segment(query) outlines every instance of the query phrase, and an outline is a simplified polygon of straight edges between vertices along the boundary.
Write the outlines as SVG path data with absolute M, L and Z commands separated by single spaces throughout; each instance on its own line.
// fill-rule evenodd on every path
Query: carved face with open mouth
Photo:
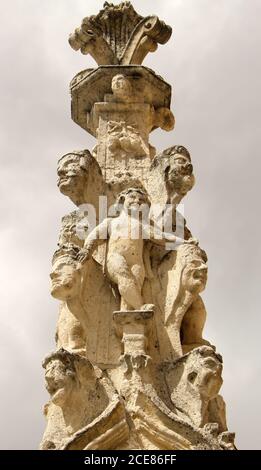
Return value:
M 56 298 L 62 300 L 67 300 L 77 295 L 81 276 L 80 272 L 76 268 L 76 263 L 66 263 L 66 258 L 62 257 L 59 261 L 59 257 L 55 263 L 54 263 L 52 271 L 50 275 L 51 281 L 51 295 Z
M 208 271 L 207 266 L 202 260 L 198 258 L 199 259 L 192 260 L 185 268 L 183 272 L 183 281 L 185 286 L 188 291 L 194 294 L 199 293 L 203 291 L 206 285 L 207 279 L 207 273 Z
M 170 164 L 166 169 L 166 177 L 168 186 L 170 191 L 173 191 L 177 193 L 181 196 L 185 196 L 192 188 L 194 186 L 195 180 L 193 173 L 193 167 L 188 157 L 182 154 L 177 153 L 172 156 Z
M 50 394 L 53 403 L 60 406 L 63 405 L 70 395 L 73 389 L 75 380 L 74 373 L 66 368 L 65 364 L 61 360 L 57 359 L 50 360 L 46 367 L 45 377 L 47 390 Z
M 194 350 L 193 354 L 190 355 L 188 365 L 188 372 L 187 379 L 188 381 L 194 389 L 199 391 L 202 397 L 204 397 L 208 400 L 214 398 L 218 393 L 220 389 L 223 382 L 221 374 L 222 374 L 222 359 L 220 355 L 215 353 L 215 351 L 210 347 L 204 346 Z
M 120 194 L 118 200 L 118 204 L 123 205 L 125 211 L 141 211 L 144 209 L 148 209 L 150 205 L 150 202 L 147 194 L 142 190 L 134 188 L 130 188 L 130 189 L 125 191 Z
M 57 185 L 61 193 L 71 198 L 75 197 L 79 194 L 83 194 L 86 183 L 87 185 L 88 174 L 87 169 L 85 169 L 81 163 L 82 156 L 73 154 L 68 154 L 63 157 L 59 162 L 57 171 L 58 177 Z

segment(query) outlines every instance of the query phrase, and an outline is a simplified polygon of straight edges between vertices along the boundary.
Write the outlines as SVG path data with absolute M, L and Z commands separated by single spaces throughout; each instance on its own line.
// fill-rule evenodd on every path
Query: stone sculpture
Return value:
M 56 350 L 43 361 L 50 400 L 45 407 L 47 425 L 40 448 L 48 450 L 133 450 L 235 449 L 234 434 L 227 431 L 225 403 L 219 392 L 222 384 L 222 359 L 212 344 L 202 337 L 207 311 L 201 296 L 207 281 L 207 256 L 193 237 L 178 209 L 179 204 L 195 184 L 191 155 L 185 147 L 176 145 L 157 153 L 148 139 L 156 127 L 168 131 L 174 129 L 175 119 L 170 109 L 171 87 L 151 70 L 141 65 L 148 52 L 154 52 L 159 44 L 165 44 L 171 36 L 171 28 L 155 16 L 141 17 L 128 1 L 116 5 L 106 2 L 98 15 L 86 17 L 68 40 L 72 48 L 91 55 L 99 67 L 80 72 L 71 80 L 72 120 L 98 140 L 92 152 L 86 150 L 69 152 L 58 160 L 58 186 L 62 194 L 68 196 L 76 208 L 63 217 L 56 251 L 53 257 L 51 277 L 51 295 L 61 302 L 56 334 Z
M 87 149 L 82 151 L 73 151 L 63 156 L 59 159 L 57 172 L 58 176 L 58 187 L 61 193 L 69 197 L 74 204 L 78 206 L 85 203 L 93 204 L 96 208 L 95 204 L 99 196 L 103 194 L 103 180 L 101 176 L 101 170 L 96 160 L 95 160 Z
M 142 213 L 140 209 L 143 206 L 149 205 L 149 200 L 147 194 L 142 190 L 138 188 L 130 188 L 120 194 L 118 199 L 118 203 L 122 204 L 122 211 L 118 217 L 105 219 L 102 223 L 95 228 L 86 239 L 84 247 L 79 257 L 80 262 L 86 261 L 98 245 L 105 242 L 108 244 L 106 258 L 106 271 L 111 281 L 118 286 L 119 291 L 121 298 L 121 310 L 130 309 L 138 310 L 144 307 L 141 293 L 145 277 L 145 267 L 143 259 L 144 245 L 144 241 L 147 240 L 161 246 L 166 244 L 166 240 L 173 243 L 191 243 L 180 239 L 171 234 L 161 233 L 161 238 L 157 238 L 147 221 L 140 221 L 138 216 Z

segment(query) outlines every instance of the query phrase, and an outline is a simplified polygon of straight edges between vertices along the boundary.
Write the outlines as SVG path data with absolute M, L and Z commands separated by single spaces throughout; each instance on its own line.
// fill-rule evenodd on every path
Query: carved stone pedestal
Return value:
M 122 338 L 123 348 L 123 354 L 121 359 L 125 362 L 128 371 L 131 367 L 137 369 L 141 367 L 145 367 L 150 358 L 147 354 L 147 349 L 149 337 L 149 331 L 153 314 L 153 310 L 139 311 L 122 311 L 114 312 L 113 316 L 118 335 Z

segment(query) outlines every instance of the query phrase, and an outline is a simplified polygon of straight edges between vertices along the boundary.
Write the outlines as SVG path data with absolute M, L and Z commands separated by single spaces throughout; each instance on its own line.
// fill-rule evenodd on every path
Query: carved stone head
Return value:
M 190 155 L 186 148 L 182 146 L 172 146 L 156 156 L 152 163 L 151 169 L 153 170 L 158 169 L 164 179 L 168 195 L 169 202 L 172 202 L 174 197 L 176 203 L 179 203 L 184 196 L 191 190 L 194 185 L 195 181 Z
M 223 381 L 221 376 L 222 372 L 222 357 L 218 354 L 210 347 L 206 346 L 202 346 L 193 350 L 193 351 L 188 354 L 184 368 L 184 373 L 186 376 L 186 380 L 189 382 L 190 386 L 199 392 L 202 398 L 210 400 L 216 397 L 221 387 Z
M 72 360 L 72 356 L 73 355 L 62 349 L 61 349 L 56 352 L 48 356 L 43 362 L 43 367 L 45 368 L 45 372 L 46 388 L 50 395 L 53 403 L 59 406 L 63 406 L 70 396 L 75 386 L 76 382 L 76 371 Z
M 206 253 L 202 249 L 197 246 L 193 245 L 182 245 L 178 250 L 177 259 L 181 266 L 182 271 L 181 274 L 181 284 L 184 290 L 194 295 L 197 295 L 205 289 L 207 280 L 207 274 L 208 270 L 207 265 L 207 257 Z
M 143 189 L 136 187 L 132 187 L 134 188 L 129 188 L 121 192 L 118 198 L 117 202 L 119 205 L 123 205 L 123 207 L 127 210 L 140 210 L 143 208 L 149 207 L 150 205 L 149 197 L 146 191 Z
M 187 415 L 195 425 L 201 427 L 208 421 L 207 410 L 210 401 L 217 397 L 222 384 L 222 357 L 213 350 L 213 348 L 206 346 L 201 346 L 188 353 L 180 358 L 172 364 L 167 365 L 166 374 L 166 378 L 173 404 Z
M 117 74 L 112 78 L 112 82 L 111 86 L 113 94 L 117 101 L 118 101 L 122 102 L 129 101 L 132 94 L 132 86 L 130 82 L 125 76 L 121 74 Z
M 100 191 L 102 186 L 102 179 L 101 170 L 98 163 L 88 150 L 81 151 L 73 151 L 61 157 L 58 162 L 57 175 L 58 173 L 58 180 L 57 184 L 61 193 L 69 197 L 75 205 L 79 205 L 88 202 L 88 193 Z M 91 182 L 94 185 L 89 189 Z M 91 175 L 91 181 L 89 178 Z
M 72 393 L 74 393 L 86 382 L 91 378 L 91 379 L 95 380 L 92 364 L 80 355 L 72 353 L 62 348 L 46 357 L 42 364 L 45 370 L 46 387 L 51 397 L 53 403 L 61 407 L 71 398 Z
M 64 301 L 74 297 L 78 294 L 80 286 L 81 280 L 81 274 L 80 270 L 77 270 L 77 256 L 79 252 L 80 248 L 73 244 L 67 244 L 60 247 L 54 254 L 52 262 L 52 271 L 50 275 L 51 281 L 51 295 L 56 298 Z
M 189 153 L 184 147 L 178 146 L 174 146 L 168 150 L 170 157 L 170 163 L 167 167 L 165 171 L 166 178 L 167 184 L 171 190 L 175 191 L 182 196 L 186 196 L 187 192 L 191 190 L 194 184 L 195 180 L 193 173 L 193 168 L 190 157 Z

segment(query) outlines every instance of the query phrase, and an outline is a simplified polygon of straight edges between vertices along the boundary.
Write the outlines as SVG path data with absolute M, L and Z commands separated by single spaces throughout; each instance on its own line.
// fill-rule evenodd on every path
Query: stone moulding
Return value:
M 121 74 L 125 76 L 131 81 L 136 94 L 133 105 L 139 106 L 139 102 L 137 101 L 137 97 L 141 99 L 143 103 L 151 105 L 156 109 L 164 107 L 169 109 L 171 101 L 171 86 L 164 81 L 164 79 L 148 68 L 143 66 L 138 67 L 134 65 L 124 66 L 112 66 L 104 65 L 94 69 L 87 69 L 78 73 L 72 80 L 70 84 L 71 99 L 71 112 L 73 121 L 93 136 L 97 137 L 97 123 L 93 122 L 94 118 L 91 114 L 93 108 L 96 103 L 104 103 L 104 96 L 111 93 L 111 82 L 114 76 Z M 153 129 L 158 128 L 155 125 Z

